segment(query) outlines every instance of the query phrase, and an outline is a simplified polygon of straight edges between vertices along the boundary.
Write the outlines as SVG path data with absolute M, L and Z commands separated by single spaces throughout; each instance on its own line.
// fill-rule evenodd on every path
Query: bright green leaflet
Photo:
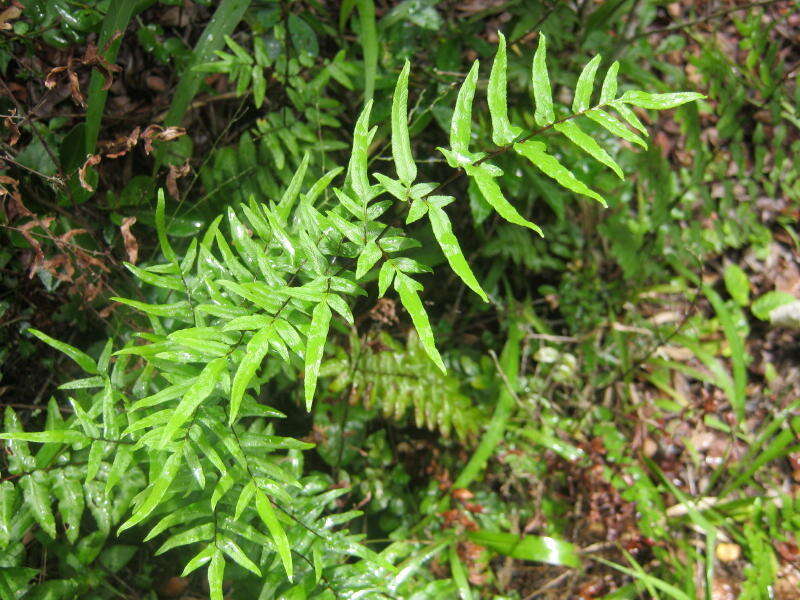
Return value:
M 451 122 L 450 143 L 452 151 L 462 156 L 468 156 L 472 122 L 472 107 L 478 76 L 479 62 L 475 60 L 459 91 Z
M 231 391 L 231 398 L 229 412 L 229 423 L 231 424 L 235 422 L 245 391 L 261 364 L 269 349 L 269 341 L 273 334 L 272 327 L 267 327 L 254 334 L 247 346 L 246 354 L 240 363 L 233 380 Z
M 543 237 L 543 232 L 538 226 L 521 216 L 516 209 L 505 198 L 499 186 L 494 180 L 493 176 L 487 171 L 479 167 L 473 167 L 467 166 L 466 171 L 475 181 L 483 196 L 486 200 L 497 212 L 503 218 L 512 223 L 526 227 L 534 231 Z
M 417 292 L 423 287 L 421 285 L 403 273 L 397 272 L 394 284 L 403 305 L 409 313 L 411 317 L 425 351 L 442 372 L 446 374 L 446 368 L 436 347 L 433 332 L 427 314 Z
M 225 567 L 225 561 L 221 549 L 215 548 L 211 557 L 207 575 L 211 600 L 224 600 L 223 595 L 223 578 Z
M 642 108 L 660 110 L 671 109 L 687 103 L 705 98 L 703 94 L 692 92 L 681 92 L 661 94 L 653 94 L 641 91 L 635 91 L 631 90 L 624 93 L 619 99 L 619 101 L 631 104 Z
M 590 136 L 583 131 L 573 120 L 555 124 L 554 128 L 561 133 L 577 146 L 594 158 L 611 169 L 620 179 L 624 179 L 624 174 L 622 170 L 609 154 Z
M 272 537 L 288 578 L 291 580 L 293 576 L 293 570 L 290 546 L 285 531 L 278 520 L 270 500 L 262 490 L 258 489 L 256 495 L 256 509 L 261 519 L 267 527 Z
M 469 533 L 469 538 L 480 545 L 490 548 L 504 555 L 519 559 L 546 563 L 560 566 L 579 567 L 581 563 L 575 547 L 572 543 L 551 537 L 530 535 L 519 536 L 511 533 L 481 530 Z
M 444 255 L 454 272 L 463 280 L 466 285 L 481 297 L 487 303 L 488 297 L 478 282 L 464 256 L 455 235 L 453 234 L 450 220 L 444 210 L 438 207 L 430 206 L 428 214 L 434 234 L 441 248 Z
M 596 55 L 583 69 L 577 81 L 572 107 L 573 113 L 579 113 L 585 111 L 590 105 L 591 96 L 594 85 L 595 76 L 602 58 L 600 55 Z
M 648 144 L 640 137 L 632 132 L 620 121 L 601 109 L 591 109 L 585 113 L 587 117 L 591 119 L 611 133 L 627 141 L 638 145 L 646 149 Z
M 545 143 L 530 140 L 525 142 L 515 144 L 514 148 L 521 155 L 527 158 L 541 171 L 558 182 L 562 186 L 576 193 L 583 194 L 596 200 L 606 207 L 605 200 L 573 175 L 571 171 L 564 166 L 553 156 L 547 153 Z
M 170 261 L 174 262 L 178 259 L 168 239 L 166 230 L 165 217 L 165 198 L 163 189 L 159 189 L 157 195 L 157 203 L 155 217 L 155 221 L 159 243 L 165 258 Z
M 397 80 L 392 103 L 392 118 L 391 145 L 393 158 L 399 180 L 407 187 L 410 187 L 417 177 L 417 169 L 412 154 L 407 120 L 408 82 L 410 64 L 407 60 Z
M 534 57 L 532 67 L 532 82 L 535 104 L 535 111 L 534 118 L 537 124 L 543 127 L 552 123 L 555 119 L 552 96 L 552 92 L 546 62 L 546 39 L 545 35 L 540 33 L 539 42 Z
M 190 419 L 197 407 L 210 395 L 217 383 L 223 370 L 227 367 L 227 360 L 223 358 L 217 358 L 206 365 L 206 366 L 183 397 L 171 416 L 164 428 L 159 449 L 163 449 L 170 441 L 179 428 Z
M 20 483 L 25 501 L 25 503 L 30 509 L 35 520 L 52 539 L 56 539 L 56 530 L 55 519 L 50 505 L 52 500 L 49 487 L 45 478 L 41 472 L 37 472 L 21 478 Z
M 600 104 L 605 104 L 614 100 L 617 92 L 617 75 L 619 67 L 619 64 L 616 60 L 609 68 L 605 76 L 601 89 Z
M 374 241 L 370 241 L 363 248 L 357 262 L 356 271 L 356 278 L 361 279 L 377 262 L 381 258 L 382 254 L 381 250 Z
M 372 104 L 371 100 L 366 103 L 354 127 L 352 152 L 348 167 L 348 176 L 350 180 L 350 184 L 357 197 L 362 203 L 366 203 L 369 197 L 370 189 L 367 170 L 369 145 L 375 130 L 369 131 L 369 120 Z
M 304 385 L 306 408 L 310 411 L 312 404 L 321 362 L 327 337 L 331 316 L 331 310 L 324 300 L 316 305 L 312 313 L 312 319 L 308 332 L 305 359 L 305 370 Z
M 90 356 L 68 344 L 57 340 L 33 328 L 27 330 L 36 337 L 47 344 L 65 354 L 79 365 L 86 372 L 92 374 L 97 374 L 98 370 L 95 362 Z
M 492 142 L 500 147 L 511 143 L 520 135 L 521 129 L 511 125 L 508 116 L 507 93 L 507 70 L 506 41 L 503 34 L 499 32 L 499 42 L 497 52 L 491 70 L 487 92 L 489 110 L 492 124 Z
M 169 487 L 176 476 L 181 464 L 182 453 L 176 452 L 169 455 L 162 469 L 150 487 L 147 497 L 136 509 L 130 518 L 118 528 L 118 535 L 127 529 L 141 522 L 154 510 L 161 500 Z

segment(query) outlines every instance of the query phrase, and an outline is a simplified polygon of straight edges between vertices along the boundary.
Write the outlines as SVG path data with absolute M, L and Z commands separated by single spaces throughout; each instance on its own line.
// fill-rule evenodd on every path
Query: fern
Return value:
M 334 378 L 328 388 L 332 393 L 350 389 L 349 401 L 362 401 L 367 409 L 377 406 L 385 418 L 404 423 L 411 413 L 415 426 L 439 432 L 447 438 L 454 432 L 459 440 L 466 441 L 474 437 L 479 428 L 481 413 L 461 390 L 460 380 L 452 373 L 444 374 L 432 364 L 421 345 L 418 336 L 412 330 L 404 347 L 384 332 L 363 343 L 351 336 L 347 352 L 338 347 L 337 355 L 323 364 L 320 374 Z
M 417 330 L 405 350 L 409 363 L 423 372 L 421 351 L 443 375 L 447 370 L 421 297 L 419 275 L 430 269 L 404 253 L 420 243 L 403 228 L 380 220 L 399 201 L 406 210 L 406 225 L 426 217 L 451 269 L 485 302 L 489 298 L 462 252 L 446 209 L 456 198 L 439 193 L 459 172 L 443 183 L 420 181 L 407 124 L 408 62 L 396 82 L 391 112 L 391 148 L 396 177 L 368 172 L 368 159 L 376 128 L 370 126 L 371 100 L 357 119 L 344 181 L 338 166 L 306 184 L 308 157 L 303 157 L 280 195 L 260 204 L 253 196 L 218 218 L 179 255 L 167 236 L 164 195 L 159 192 L 155 218 L 163 262 L 142 268 L 128 265 L 128 269 L 151 290 L 146 300 L 115 299 L 146 316 L 151 327 L 113 353 L 111 341 L 97 360 L 38 331 L 33 333 L 74 360 L 87 376 L 62 386 L 74 413 L 65 420 L 52 400 L 43 432 L 25 432 L 10 408 L 0 438 L 8 440 L 10 478 L 0 485 L 0 544 L 18 548 L 23 531 L 34 521 L 49 538 L 61 531 L 76 541 L 87 506 L 103 539 L 141 525 L 149 529 L 146 539 L 160 538 L 160 552 L 187 545 L 194 548 L 184 574 L 206 565 L 212 600 L 222 599 L 224 574 L 232 564 L 262 579 L 262 598 L 294 590 L 319 598 L 331 593 L 331 586 L 373 595 L 398 588 L 390 575 L 396 552 L 374 553 L 340 527 L 358 513 L 328 514 L 340 489 L 322 491 L 331 483 L 304 476 L 299 455 L 309 444 L 275 434 L 273 421 L 284 415 L 261 402 L 261 387 L 281 372 L 296 382 L 302 370 L 304 404 L 311 411 L 330 330 L 341 322 L 354 328 L 352 305 L 376 272 L 380 297 L 393 288 Z M 476 61 L 458 92 L 448 148 L 440 148 L 450 165 L 472 179 L 492 208 L 506 221 L 543 233 L 503 196 L 491 158 L 506 151 L 519 154 L 566 189 L 606 203 L 551 153 L 543 135 L 552 129 L 620 175 L 620 168 L 577 123 L 578 118 L 590 119 L 623 140 L 645 145 L 624 123 L 645 132 L 629 106 L 653 109 L 671 108 L 701 97 L 693 93 L 653 95 L 633 90 L 617 96 L 616 63 L 608 69 L 597 103 L 591 102 L 599 57 L 590 62 L 579 77 L 571 112 L 554 105 L 545 60 L 545 39 L 542 35 L 531 68 L 538 129 L 527 133 L 509 122 L 505 91 L 505 42 L 501 39 L 487 91 L 496 149 L 488 154 L 471 149 L 471 117 L 479 67 Z M 398 416 L 414 403 L 418 423 L 467 436 L 471 430 L 469 409 L 460 414 L 456 386 L 446 378 L 440 399 L 412 397 L 383 405 Z M 379 383 L 375 393 L 391 393 L 392 379 Z

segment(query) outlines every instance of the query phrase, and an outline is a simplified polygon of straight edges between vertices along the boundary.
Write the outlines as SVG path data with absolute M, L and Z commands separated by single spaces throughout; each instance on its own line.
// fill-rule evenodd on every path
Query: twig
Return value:
M 565 579 L 570 575 L 570 571 L 568 570 L 562 573 L 553 579 L 543 585 L 525 597 L 523 600 L 532 600 L 546 591 L 555 587 L 561 583 Z

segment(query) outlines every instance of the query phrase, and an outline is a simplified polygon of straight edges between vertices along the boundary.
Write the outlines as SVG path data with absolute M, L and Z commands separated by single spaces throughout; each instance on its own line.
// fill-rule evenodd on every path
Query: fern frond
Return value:
M 338 354 L 323 365 L 320 373 L 333 378 L 329 389 L 333 392 L 351 389 L 350 401 L 358 400 L 368 408 L 377 408 L 385 418 L 404 424 L 410 416 L 417 427 L 439 432 L 447 438 L 453 433 L 461 441 L 471 440 L 480 427 L 481 413 L 462 389 L 457 375 L 441 373 L 430 361 L 417 334 L 411 330 L 403 346 L 384 332 L 363 342 L 351 336 L 348 351 L 339 350 Z

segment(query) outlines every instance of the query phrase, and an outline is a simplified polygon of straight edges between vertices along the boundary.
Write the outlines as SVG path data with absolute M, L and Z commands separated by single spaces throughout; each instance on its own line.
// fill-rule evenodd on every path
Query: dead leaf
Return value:
M 19 190 L 19 182 L 11 177 L 4 175 L 0 175 L 0 197 L 7 196 L 10 200 L 5 208 L 5 212 L 8 222 L 13 222 L 18 216 L 33 216 L 33 213 L 23 204 Z
M 50 70 L 45 79 L 44 84 L 47 89 L 53 89 L 57 84 L 60 78 L 60 74 L 68 70 L 69 66 L 58 66 Z
M 188 160 L 185 164 L 179 167 L 175 165 L 170 165 L 169 171 L 166 180 L 166 186 L 169 194 L 175 199 L 179 199 L 179 193 L 177 185 L 177 179 L 184 177 L 190 173 L 190 166 Z
M 10 138 L 7 143 L 11 146 L 16 145 L 20 138 L 20 131 L 15 122 L 16 114 L 16 109 L 12 109 L 9 115 L 5 117 L 4 122 L 5 127 L 11 132 Z
M 139 248 L 138 241 L 130 230 L 131 226 L 137 222 L 136 216 L 124 217 L 120 228 L 128 260 L 132 264 L 136 264 L 138 257 L 138 252 Z
M 79 169 L 78 173 L 81 186 L 88 191 L 92 192 L 95 189 L 87 182 L 86 177 L 89 167 L 97 165 L 101 162 L 101 155 L 95 154 L 87 157 L 86 161 L 84 163 Z
M 22 9 L 19 6 L 13 5 L 0 12 L 0 30 L 11 30 L 12 26 L 10 22 L 20 17 L 22 13 Z
M 79 80 L 77 74 L 73 71 L 70 70 L 68 74 L 69 81 L 70 87 L 70 93 L 75 103 L 82 107 L 86 107 L 85 99 L 82 93 L 81 93 Z
M 149 155 L 153 150 L 153 141 L 170 141 L 186 134 L 186 130 L 181 127 L 171 127 L 165 128 L 159 125 L 152 124 L 146 128 L 142 136 L 145 141 L 145 153 Z
M 137 145 L 140 138 L 141 129 L 137 126 L 128 136 L 121 136 L 112 142 L 105 142 L 100 145 L 104 147 L 105 158 L 115 159 L 123 156 L 128 153 L 131 149 Z

